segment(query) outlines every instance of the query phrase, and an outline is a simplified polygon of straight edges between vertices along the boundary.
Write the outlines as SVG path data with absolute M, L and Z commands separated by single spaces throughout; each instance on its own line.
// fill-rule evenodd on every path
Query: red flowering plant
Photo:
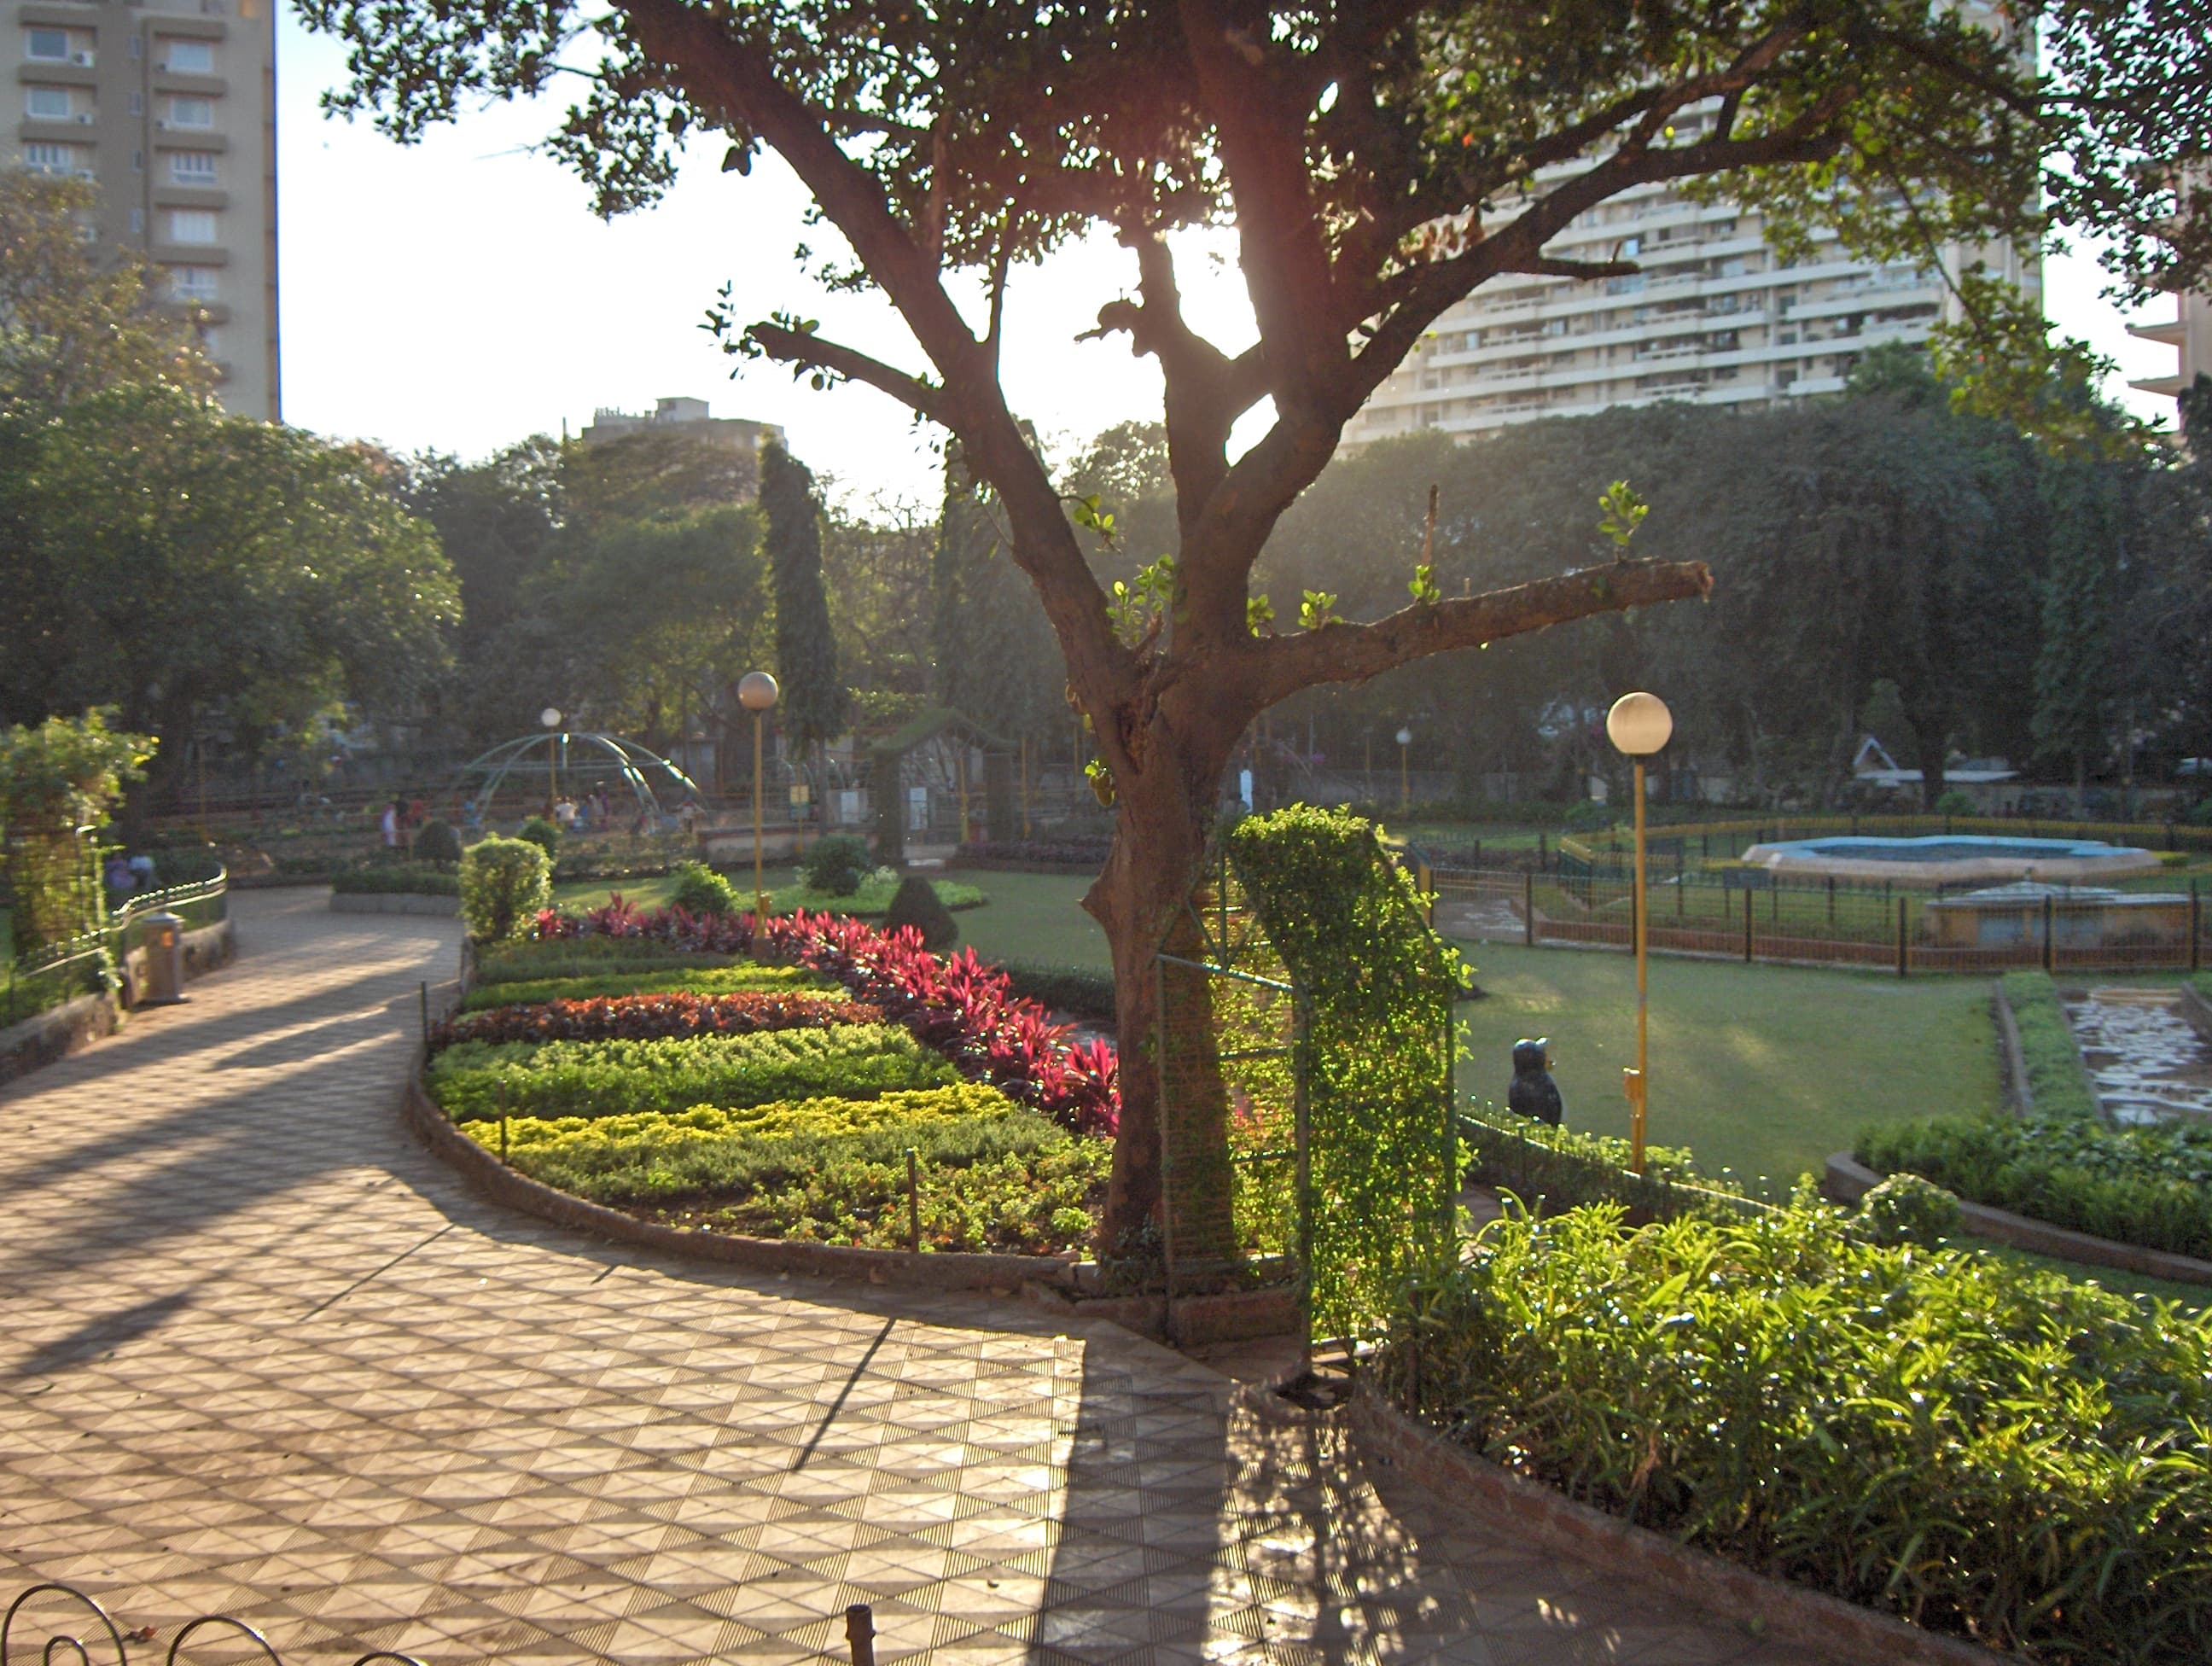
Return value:
M 965 949 L 948 958 L 931 954 L 912 927 L 885 933 L 854 917 L 801 912 L 771 917 L 759 931 L 767 953 L 832 976 L 882 1018 L 900 1023 L 973 1079 L 985 1081 L 1081 1134 L 1111 1135 L 1118 1124 L 1117 1056 L 1103 1040 L 1074 1043 L 1071 1026 L 1055 1025 L 1038 1003 L 1012 994 L 1008 978 Z M 753 950 L 757 927 L 753 915 L 692 913 L 673 906 L 645 912 L 617 896 L 600 909 L 573 915 L 544 911 L 535 923 L 540 939 L 606 936 L 661 942 L 689 951 L 736 954 Z
M 706 1035 L 729 1035 L 884 1022 L 884 1012 L 866 1003 L 804 993 L 739 991 L 712 995 L 680 992 L 566 1000 L 494 1008 L 462 1016 L 434 1029 L 429 1041 L 432 1052 L 466 1041 L 492 1043 L 659 1039 Z

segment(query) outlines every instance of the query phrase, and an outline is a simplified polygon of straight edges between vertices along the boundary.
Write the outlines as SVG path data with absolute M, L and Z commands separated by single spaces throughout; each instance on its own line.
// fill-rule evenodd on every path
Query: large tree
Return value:
M 1948 3 L 1891 0 L 1722 0 L 1698 8 L 1376 0 L 1291 7 L 1237 0 L 985 0 L 950 8 L 898 0 L 613 0 L 605 7 L 465 0 L 429 9 L 375 0 L 301 0 L 308 21 L 347 40 L 354 86 L 337 100 L 407 140 L 476 98 L 532 95 L 604 48 L 551 146 L 589 181 L 609 214 L 649 201 L 673 179 L 675 150 L 694 134 L 724 135 L 729 170 L 743 174 L 764 144 L 787 160 L 853 257 L 823 277 L 880 290 L 913 334 L 915 360 L 903 367 L 827 339 L 802 317 L 720 320 L 733 348 L 876 388 L 951 433 L 1005 510 L 1013 558 L 1037 593 L 1117 795 L 1117 840 L 1088 903 L 1114 946 L 1125 1102 L 1107 1229 L 1133 1229 L 1157 1205 L 1156 1082 L 1145 1067 L 1158 933 L 1188 885 L 1213 813 L 1221 770 L 1254 717 L 1297 690 L 1583 617 L 1703 593 L 1703 566 L 1634 559 L 1449 600 L 1419 571 L 1413 605 L 1369 623 L 1259 624 L 1249 579 L 1272 527 L 1329 460 L 1346 423 L 1450 305 L 1504 273 L 1595 281 L 1632 271 L 1633 262 L 1570 262 L 1546 251 L 1569 222 L 1625 190 L 1705 180 L 1783 216 L 1835 222 L 1864 251 L 1923 254 L 1934 236 L 2034 240 L 2040 199 L 2081 225 L 2120 233 L 2138 264 L 2174 246 L 2172 190 L 2142 166 L 2212 149 L 2212 52 L 2191 0 L 2024 0 L 2004 17 L 2051 45 L 2049 75 Z M 1099 226 L 1130 250 L 1136 284 L 1098 314 L 1161 369 L 1179 545 L 1152 587 L 1118 608 L 1085 558 L 1081 532 L 1008 405 L 998 370 L 1011 269 Z M 1236 353 L 1203 339 L 1182 315 L 1170 234 L 1234 225 L 1259 339 Z M 2168 278 L 2202 270 L 2212 213 L 2192 220 Z M 1273 422 L 1255 445 L 1232 458 L 1231 426 L 1268 400 Z M 963 274 L 981 276 L 981 318 L 963 313 Z

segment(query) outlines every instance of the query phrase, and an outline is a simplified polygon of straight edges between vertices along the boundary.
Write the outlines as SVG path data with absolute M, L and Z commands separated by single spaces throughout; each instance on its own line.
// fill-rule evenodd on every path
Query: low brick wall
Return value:
M 331 912 L 382 915 L 410 915 L 453 917 L 459 914 L 459 899 L 456 897 L 402 893 L 353 893 L 332 891 L 329 905 Z
M 2180 1282 L 2212 1286 L 2212 1262 L 2094 1236 L 1961 1199 L 1961 1224 L 1968 1231 L 2014 1247 L 2075 1262 L 2130 1271 Z M 1860 1164 L 1850 1153 L 1838 1153 L 1827 1158 L 1821 1189 L 1832 1201 L 1845 1204 L 1855 1203 L 1885 1177 Z
M 1968 1640 L 1929 1633 L 1875 1610 L 1756 1572 L 1571 1499 L 1553 1488 L 1499 1467 L 1425 1428 L 1362 1386 L 1346 1407 L 1350 1429 L 1364 1457 L 1407 1475 L 1446 1501 L 1485 1520 L 1595 1566 L 1651 1583 L 1751 1632 L 1819 1659 L 1869 1666 L 1990 1666 L 1998 1654 Z
M 2035 1116 L 2033 1097 L 2015 1014 L 2000 978 L 1993 983 L 1992 1010 L 1996 1022 L 2003 1089 L 2017 1116 L 2026 1121 Z

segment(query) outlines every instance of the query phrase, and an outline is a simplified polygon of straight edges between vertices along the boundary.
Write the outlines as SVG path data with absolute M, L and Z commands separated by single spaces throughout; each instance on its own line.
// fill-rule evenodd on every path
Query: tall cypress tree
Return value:
M 775 610 L 775 654 L 785 731 L 800 751 L 812 751 L 843 732 L 849 723 L 850 695 L 842 680 L 822 577 L 821 508 L 811 470 L 773 442 L 761 454 L 759 505 L 763 514 Z

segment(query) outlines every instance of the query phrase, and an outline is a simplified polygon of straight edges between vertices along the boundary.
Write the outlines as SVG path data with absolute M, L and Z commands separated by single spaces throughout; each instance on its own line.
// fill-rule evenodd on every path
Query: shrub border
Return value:
M 1996 1020 L 2004 1091 L 2016 1117 L 2024 1121 L 2034 1119 L 2036 1114 L 2033 1091 L 2016 1017 L 2001 977 L 1993 981 L 1992 1010 Z
M 1408 1477 L 1450 1505 L 1605 1570 L 1618 1571 L 1686 1598 L 1711 1614 L 1769 1640 L 1805 1649 L 1823 1660 L 1841 1657 L 1876 1666 L 1984 1666 L 2005 1657 L 1980 1644 L 1924 1630 L 1875 1610 L 1753 1571 L 1596 1509 L 1477 1456 L 1407 1416 L 1361 1382 L 1346 1408 L 1346 1425 L 1364 1456 Z
M 459 915 L 459 896 L 451 897 L 417 892 L 343 892 L 333 891 L 329 900 L 331 913 L 375 915 L 407 915 L 454 917 Z
M 2014 1247 L 2072 1261 L 2197 1285 L 2212 1286 L 2212 1262 L 2101 1237 L 1960 1198 L 1961 1225 L 1975 1234 Z M 1828 1157 L 1821 1189 L 1826 1196 L 1841 1204 L 1852 1204 L 1886 1177 L 1860 1163 L 1847 1151 Z

